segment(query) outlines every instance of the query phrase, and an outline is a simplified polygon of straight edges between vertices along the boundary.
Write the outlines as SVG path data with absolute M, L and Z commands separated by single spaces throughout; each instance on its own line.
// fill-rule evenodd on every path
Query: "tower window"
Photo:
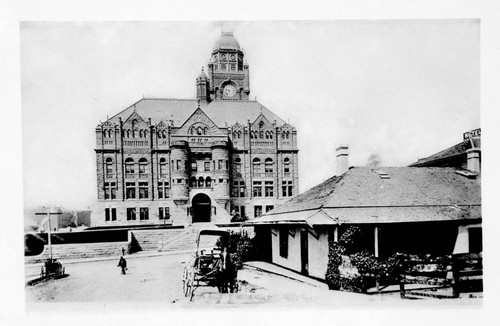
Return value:
M 266 158 L 265 161 L 265 173 L 273 173 L 273 160 L 270 158 Z
M 135 173 L 134 166 L 134 162 L 132 158 L 127 158 L 125 161 L 125 173 L 128 174 L 133 174 Z

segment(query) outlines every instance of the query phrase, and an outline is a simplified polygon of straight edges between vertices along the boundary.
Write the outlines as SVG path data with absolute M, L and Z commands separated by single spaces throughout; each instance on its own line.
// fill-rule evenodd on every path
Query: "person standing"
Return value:
M 124 257 L 122 256 L 121 255 L 118 265 L 118 267 L 121 267 L 122 275 L 125 275 L 126 273 L 127 267 L 127 263 Z

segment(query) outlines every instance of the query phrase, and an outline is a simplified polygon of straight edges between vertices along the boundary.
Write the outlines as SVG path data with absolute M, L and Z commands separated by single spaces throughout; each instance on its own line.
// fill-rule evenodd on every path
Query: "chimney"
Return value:
M 474 148 L 469 149 L 466 151 L 467 155 L 467 170 L 480 174 L 480 163 L 481 149 L 476 147 Z
M 348 157 L 348 152 L 349 146 L 347 145 L 340 145 L 336 150 L 336 169 L 337 175 L 341 175 L 348 171 L 349 166 Z

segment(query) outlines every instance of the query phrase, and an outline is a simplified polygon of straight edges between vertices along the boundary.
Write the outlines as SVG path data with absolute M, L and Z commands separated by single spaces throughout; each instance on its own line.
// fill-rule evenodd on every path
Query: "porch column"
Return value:
M 378 239 L 379 233 L 379 228 L 380 227 L 376 226 L 374 228 L 374 251 L 375 257 L 379 258 L 379 243 Z
M 339 226 L 336 226 L 334 230 L 334 242 L 338 242 L 338 232 Z

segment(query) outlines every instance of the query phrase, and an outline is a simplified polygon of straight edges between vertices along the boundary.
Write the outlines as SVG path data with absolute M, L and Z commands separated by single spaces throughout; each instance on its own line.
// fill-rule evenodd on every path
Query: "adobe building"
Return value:
M 356 226 L 364 231 L 370 252 L 376 257 L 385 258 L 395 253 L 446 255 L 482 252 L 481 176 L 480 171 L 480 138 L 469 134 L 461 143 L 418 162 L 429 162 L 429 166 L 389 167 L 348 167 L 348 146 L 337 147 L 337 166 L 345 169 L 337 175 L 299 195 L 261 217 L 247 222 L 266 235 L 267 245 L 270 249 L 269 260 L 276 264 L 309 276 L 324 280 L 327 269 L 329 236 L 335 241 L 351 226 Z M 442 165 L 432 163 L 436 158 Z
M 250 90 L 249 67 L 244 54 L 233 34 L 223 33 L 211 52 L 206 75 L 203 68 L 196 80 L 196 99 L 174 99 L 144 98 L 96 126 L 96 161 L 98 206 L 92 217 L 92 225 L 103 226 L 160 224 L 189 225 L 196 223 L 223 223 L 257 217 L 297 194 L 298 186 L 298 154 L 296 129 L 258 102 L 249 99 Z

